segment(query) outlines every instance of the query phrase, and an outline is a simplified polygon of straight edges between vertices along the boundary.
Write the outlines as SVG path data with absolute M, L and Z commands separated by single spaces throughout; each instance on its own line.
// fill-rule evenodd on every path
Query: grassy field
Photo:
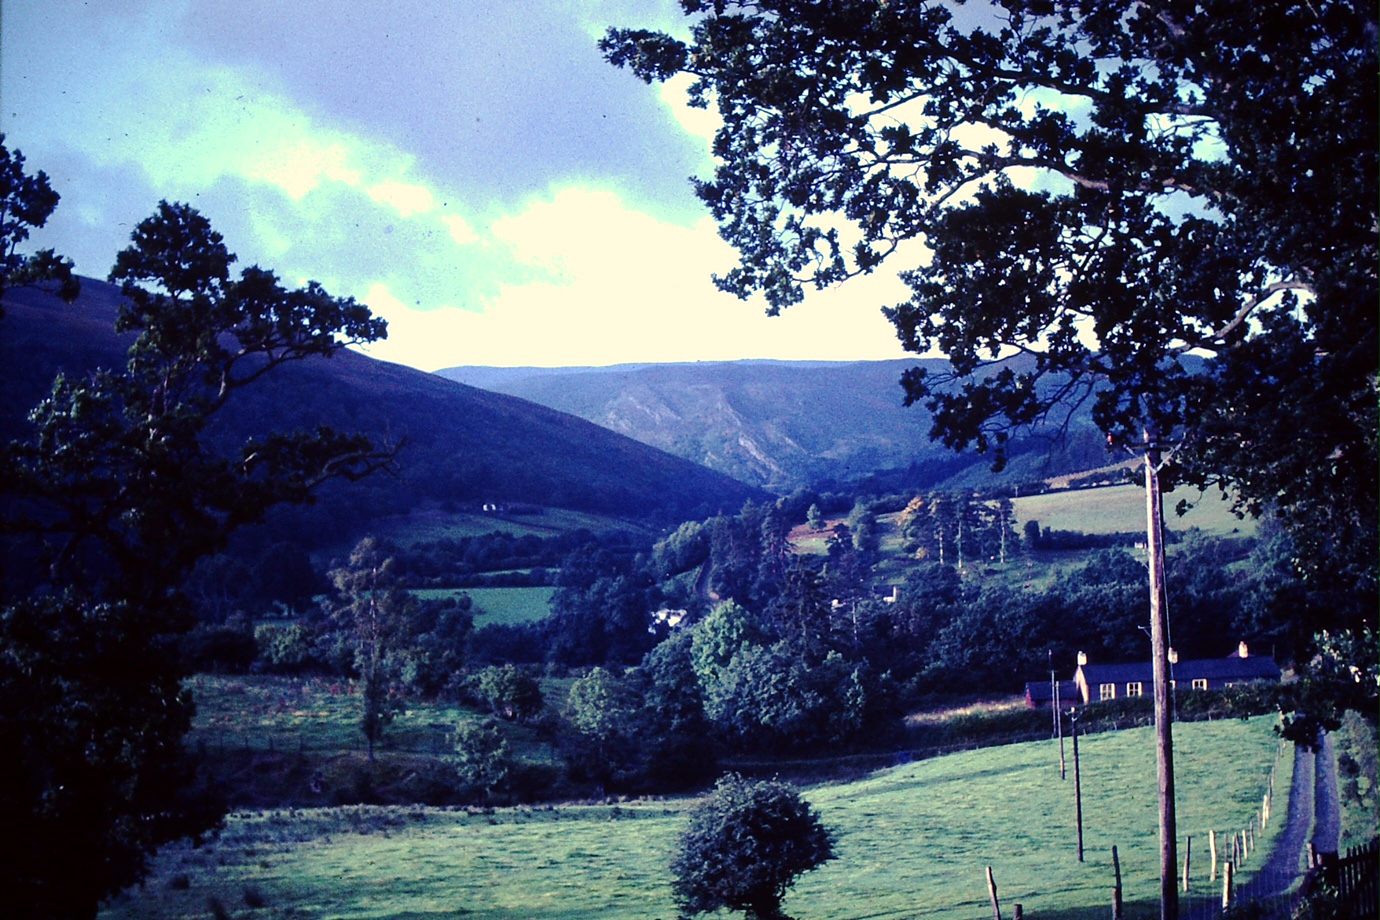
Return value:
M 540 620 L 550 614 L 550 601 L 557 588 L 550 586 L 529 587 L 463 588 L 457 589 L 443 588 L 415 589 L 411 592 L 422 599 L 433 599 L 463 594 L 470 596 L 474 604 L 474 624 L 475 628 L 495 624 L 515 624 Z
M 668 801 L 487 810 L 349 808 L 245 813 L 232 816 L 222 838 L 200 848 L 175 846 L 159 856 L 148 885 L 107 907 L 104 920 L 211 917 L 214 905 L 228 915 L 273 918 L 529 918 L 533 920 L 674 917 L 666 867 L 688 801 Z M 1148 729 L 1087 737 L 1081 747 L 1087 859 L 1075 861 L 1072 780 L 1059 781 L 1056 747 L 1048 741 L 961 753 L 884 770 L 858 782 L 808 788 L 805 794 L 836 834 L 837 860 L 802 878 L 783 905 L 796 920 L 894 920 L 917 916 L 969 920 L 989 913 L 984 867 L 992 866 L 1006 912 L 1019 901 L 1029 916 L 1086 919 L 1106 917 L 1111 884 L 1110 847 L 1119 846 L 1129 919 L 1156 917 L 1158 890 L 1153 745 Z M 1195 836 L 1195 853 L 1203 853 L 1207 829 L 1234 830 L 1247 824 L 1274 769 L 1277 816 L 1284 813 L 1291 757 L 1277 758 L 1279 744 L 1264 719 L 1187 724 L 1176 727 L 1180 831 Z M 1213 896 L 1203 859 L 1198 859 L 1192 897 Z M 1264 859 L 1254 858 L 1242 868 L 1246 876 Z
M 198 706 L 189 741 L 215 750 L 230 749 L 331 752 L 363 750 L 363 738 L 359 729 L 360 700 L 353 682 L 343 679 L 297 678 L 260 675 L 227 677 L 199 674 L 187 681 Z M 422 703 L 398 713 L 386 732 L 387 749 L 417 752 L 444 752 L 446 735 L 461 721 L 481 717 L 472 711 L 446 704 Z
M 474 603 L 474 624 L 476 628 L 493 624 L 514 624 L 539 620 L 550 614 L 550 600 L 556 589 L 548 587 L 510 587 L 466 589 L 465 593 L 471 597 Z
M 1013 504 L 1017 520 L 1016 529 L 1019 534 L 1027 521 L 1037 520 L 1042 528 L 1098 534 L 1144 531 L 1146 524 L 1145 492 L 1139 485 L 1121 485 L 1047 493 L 1013 499 Z M 1195 527 L 1210 535 L 1254 534 L 1254 521 L 1237 519 L 1228 509 L 1227 502 L 1219 500 L 1216 493 L 1204 494 L 1199 501 L 1197 492 L 1184 491 L 1165 494 L 1166 529 L 1173 531 L 1183 531 Z M 1180 499 L 1197 500 L 1197 504 L 1181 517 L 1174 512 Z
M 405 546 L 449 538 L 455 539 L 485 535 L 494 532 L 502 532 L 517 536 L 533 535 L 546 537 L 582 529 L 597 533 L 642 529 L 639 524 L 604 516 L 559 508 L 545 508 L 536 514 L 507 515 L 499 513 L 426 511 L 380 519 L 376 534 Z

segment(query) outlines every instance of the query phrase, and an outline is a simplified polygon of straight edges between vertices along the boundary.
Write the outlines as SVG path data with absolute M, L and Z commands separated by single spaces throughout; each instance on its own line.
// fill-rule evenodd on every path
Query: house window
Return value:
M 1192 679 L 1192 690 L 1208 690 L 1208 679 Z
M 1110 683 L 1104 683 L 1099 685 L 1099 696 L 1100 700 L 1115 699 L 1115 685 Z
M 1142 682 L 1128 682 L 1126 685 L 1126 693 L 1127 697 L 1139 697 L 1143 695 L 1143 686 Z

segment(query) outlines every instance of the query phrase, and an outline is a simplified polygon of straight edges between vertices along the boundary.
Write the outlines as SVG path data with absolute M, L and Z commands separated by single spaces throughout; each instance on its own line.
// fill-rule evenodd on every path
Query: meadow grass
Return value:
M 540 513 L 527 515 L 510 515 L 474 512 L 421 511 L 381 519 L 377 526 L 377 536 L 384 537 L 404 546 L 447 539 L 482 536 L 495 532 L 502 532 L 518 537 L 530 535 L 546 537 L 583 529 L 596 533 L 606 533 L 619 530 L 643 530 L 643 525 L 597 514 L 557 508 L 543 508 Z
M 427 588 L 409 590 L 412 594 L 421 599 L 430 600 L 466 595 L 473 600 L 474 624 L 476 628 L 496 624 L 514 625 L 543 619 L 550 614 L 550 601 L 556 590 L 554 586 Z
M 463 590 L 474 600 L 474 624 L 476 628 L 496 624 L 512 625 L 540 620 L 551 614 L 550 601 L 557 588 L 549 586 L 513 587 L 471 588 Z
M 157 858 L 149 884 L 108 905 L 104 920 L 209 916 L 209 897 L 241 916 L 247 891 L 264 905 L 252 917 L 411 918 L 455 917 L 595 920 L 676 916 L 666 867 L 691 800 L 487 810 L 357 807 L 234 814 L 221 838 L 201 848 L 174 845 Z M 1031 917 L 1104 917 L 1109 911 L 1112 844 L 1119 847 L 1129 920 L 1157 915 L 1158 875 L 1153 738 L 1146 728 L 1081 739 L 1086 862 L 1076 862 L 1072 767 L 1061 782 L 1055 742 L 1045 741 L 965 752 L 885 769 L 860 781 L 809 787 L 804 792 L 836 836 L 836 860 L 801 878 L 783 906 L 797 920 L 885 920 L 920 916 L 969 920 L 990 914 L 984 868 L 992 866 L 1006 912 L 1018 901 Z M 1275 769 L 1275 815 L 1285 814 L 1292 758 L 1281 757 L 1271 718 L 1176 725 L 1179 833 L 1195 837 L 1194 897 L 1211 896 L 1205 863 L 1207 829 L 1236 830 L 1248 824 Z M 1264 859 L 1265 848 L 1241 869 L 1245 879 Z M 1262 839 L 1267 848 L 1282 823 L 1278 816 Z
M 235 749 L 332 752 L 361 750 L 365 744 L 360 729 L 361 702 L 356 684 L 348 679 L 301 678 L 264 675 L 195 675 L 186 681 L 198 707 L 188 742 L 216 751 Z M 385 749 L 418 752 L 446 752 L 448 736 L 460 722 L 486 717 L 473 709 L 445 703 L 414 700 L 395 716 L 385 734 Z
M 1021 532 L 1027 521 L 1037 520 L 1042 528 L 1096 534 L 1144 532 L 1146 524 L 1145 492 L 1139 485 L 1120 485 L 1046 493 L 1013 499 L 1017 533 Z M 1237 519 L 1230 511 L 1228 503 L 1219 499 L 1215 492 L 1200 496 L 1189 489 L 1165 494 L 1165 527 L 1171 531 L 1184 531 L 1196 527 L 1208 535 L 1223 536 L 1235 533 L 1250 535 L 1255 533 L 1255 521 Z M 1197 502 L 1182 517 L 1174 512 L 1180 499 Z

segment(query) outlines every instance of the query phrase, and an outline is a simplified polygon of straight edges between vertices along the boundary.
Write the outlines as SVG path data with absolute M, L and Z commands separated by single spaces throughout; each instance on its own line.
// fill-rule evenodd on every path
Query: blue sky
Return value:
M 462 364 L 550 366 L 750 358 L 869 359 L 903 355 L 879 307 L 905 297 L 894 277 L 867 278 L 811 297 L 778 318 L 714 290 L 709 275 L 731 268 L 735 259 L 690 191 L 688 176 L 708 173 L 712 115 L 683 106 L 681 86 L 649 87 L 603 62 L 594 43 L 608 25 L 678 28 L 677 7 L 669 0 L 509 0 L 503 2 L 208 0 L 5 0 L 0 15 L 0 129 L 64 197 L 51 223 L 32 240 L 73 258 L 82 274 L 104 278 L 132 228 L 166 198 L 201 208 L 244 264 L 263 264 L 293 283 L 318 279 L 334 294 L 355 296 L 390 321 L 391 337 L 368 353 L 428 370 Z

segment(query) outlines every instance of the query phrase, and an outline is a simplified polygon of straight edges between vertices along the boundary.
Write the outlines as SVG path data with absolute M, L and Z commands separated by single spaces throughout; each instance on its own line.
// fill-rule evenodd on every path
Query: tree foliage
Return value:
M 642 30 L 611 29 L 601 44 L 608 59 L 649 81 L 689 74 L 691 104 L 715 107 L 724 122 L 714 141 L 715 171 L 695 185 L 740 260 L 717 284 L 740 296 L 764 294 L 771 314 L 800 301 L 806 291 L 895 265 L 911 296 L 885 310 L 907 350 L 948 355 L 949 373 L 907 372 L 906 399 L 931 408 L 935 435 L 954 448 L 993 449 L 1000 465 L 1012 434 L 1084 404 L 1114 443 L 1180 442 L 1167 478 L 1204 487 L 1221 484 L 1245 513 L 1272 509 L 1295 535 L 1298 568 L 1315 581 L 1338 583 L 1361 603 L 1340 605 L 1327 626 L 1355 631 L 1373 623 L 1377 602 L 1377 297 L 1377 151 L 1377 10 L 1373 4 L 1344 0 L 1269 0 L 1247 6 L 1223 1 L 1087 5 L 1060 0 L 1001 0 L 979 8 L 932 0 L 846 0 L 824 4 L 681 1 L 690 22 L 689 41 Z
M 753 782 L 731 773 L 720 779 L 711 793 L 692 812 L 671 865 L 674 895 L 681 908 L 691 914 L 708 913 L 724 908 L 746 912 L 748 916 L 764 920 L 782 917 L 781 901 L 798 876 L 834 858 L 832 836 L 807 801 L 802 800 L 794 788 L 777 780 Z
M 34 229 L 43 227 L 61 200 L 44 172 L 27 173 L 25 157 L 20 151 L 8 149 L 0 133 L 0 298 L 8 288 L 37 284 L 54 285 L 63 300 L 70 302 L 76 298 L 81 285 L 72 273 L 72 262 L 47 249 L 28 254 L 19 251 Z M 0 318 L 5 314 L 0 304 Z
M 540 713 L 544 701 L 538 680 L 510 663 L 500 666 L 491 666 L 481 669 L 472 679 L 475 696 L 494 714 L 506 720 L 526 721 L 533 718 Z
M 359 679 L 361 707 L 360 728 L 367 741 L 369 761 L 374 762 L 376 748 L 400 706 L 396 695 L 404 657 L 414 630 L 413 616 L 416 606 L 411 594 L 398 587 L 393 571 L 393 560 L 375 538 L 365 538 L 352 550 L 347 565 L 329 573 L 337 596 L 329 606 L 330 615 L 351 653 L 353 669 Z
M 23 834 L 22 858 L 4 860 L 0 878 L 12 916 L 92 916 L 100 900 L 141 877 L 148 854 L 166 841 L 212 829 L 221 816 L 213 797 L 191 794 L 193 767 L 181 743 L 194 707 L 182 686 L 178 639 L 191 625 L 182 583 L 200 559 L 223 548 L 230 534 L 278 504 L 307 502 L 315 486 L 330 477 L 359 478 L 388 460 L 366 440 L 326 430 L 289 435 L 264 433 L 235 450 L 213 437 L 212 421 L 231 397 L 278 365 L 383 337 L 385 326 L 352 300 L 331 298 L 316 285 L 288 291 L 269 272 L 249 267 L 234 281 L 228 273 L 234 257 L 199 212 L 167 202 L 138 226 L 112 273 L 127 297 L 116 328 L 136 334 L 125 367 L 55 381 L 51 393 L 30 415 L 31 433 L 0 451 L 0 525 L 7 556 L 26 563 L 7 568 L 0 608 L 0 733 L 8 753 L 0 767 L 0 823 Z M 56 202 L 15 204 L 26 196 L 45 197 L 46 178 L 15 186 L 22 158 L 4 155 L 7 215 L 0 250 L 10 257 L 21 225 L 41 223 Z

